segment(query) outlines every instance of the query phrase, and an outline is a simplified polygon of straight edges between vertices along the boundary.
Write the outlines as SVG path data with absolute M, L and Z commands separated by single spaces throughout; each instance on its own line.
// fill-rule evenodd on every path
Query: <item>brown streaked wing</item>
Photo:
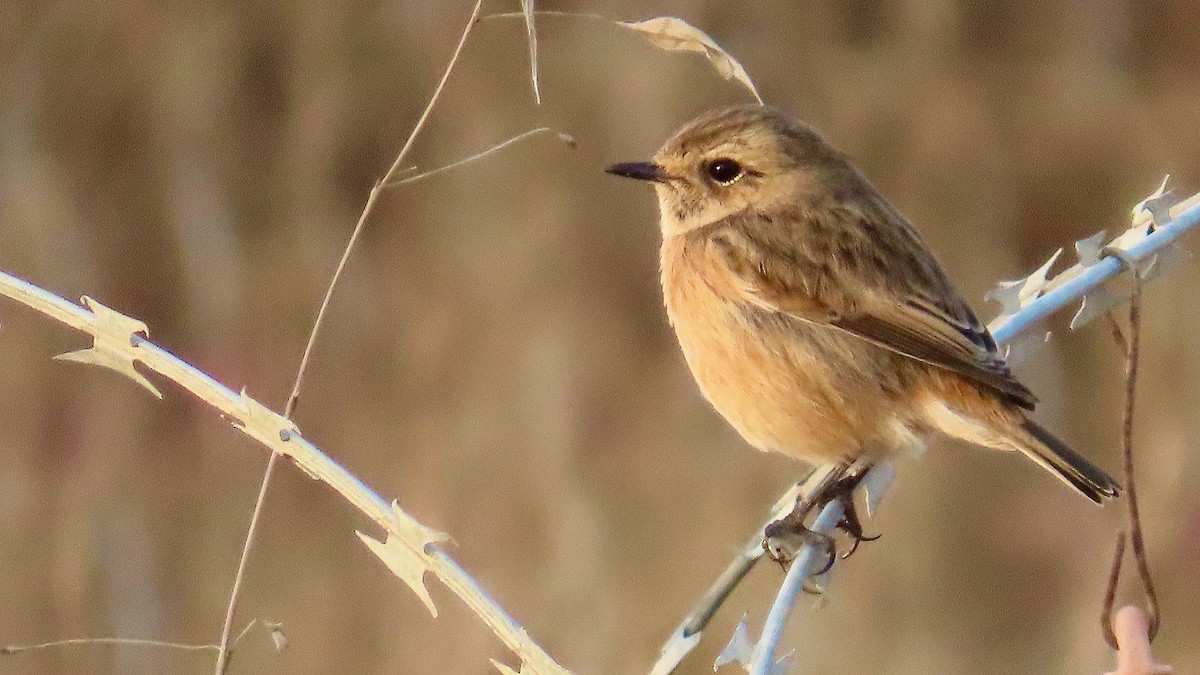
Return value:
M 866 306 L 861 313 L 835 318 L 829 324 L 904 355 L 956 372 L 972 381 L 989 387 L 1023 408 L 1032 409 L 1038 400 L 1027 388 L 1014 378 L 1003 360 L 962 335 L 960 330 L 933 314 L 926 313 L 912 306 Z
M 938 303 L 925 299 L 952 291 L 944 278 L 926 277 L 940 273 L 935 263 L 920 268 L 905 296 L 892 301 L 896 288 L 871 288 L 865 278 L 862 289 L 851 289 L 832 281 L 829 267 L 810 255 L 794 235 L 775 228 L 755 228 L 752 233 L 745 227 L 748 214 L 727 219 L 703 232 L 716 245 L 731 276 L 737 279 L 747 302 L 801 320 L 829 325 L 903 355 L 952 371 L 999 394 L 1020 407 L 1033 409 L 1037 398 L 1012 376 L 990 335 L 957 296 Z

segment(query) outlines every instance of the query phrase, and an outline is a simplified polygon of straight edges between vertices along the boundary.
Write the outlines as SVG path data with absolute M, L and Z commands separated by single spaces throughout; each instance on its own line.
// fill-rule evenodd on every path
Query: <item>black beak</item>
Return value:
M 662 167 L 652 162 L 628 162 L 615 164 L 605 169 L 609 173 L 615 175 L 639 180 L 662 183 L 668 182 L 671 177 L 666 173 Z

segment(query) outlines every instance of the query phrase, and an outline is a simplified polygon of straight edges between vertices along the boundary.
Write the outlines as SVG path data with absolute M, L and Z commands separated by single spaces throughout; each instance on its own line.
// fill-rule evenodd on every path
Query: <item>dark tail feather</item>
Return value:
M 1030 435 L 1026 442 L 1016 444 L 1018 450 L 1044 468 L 1048 470 L 1097 504 L 1101 503 L 1104 497 L 1112 498 L 1118 495 L 1119 487 L 1111 477 L 1032 420 L 1025 420 L 1020 427 Z

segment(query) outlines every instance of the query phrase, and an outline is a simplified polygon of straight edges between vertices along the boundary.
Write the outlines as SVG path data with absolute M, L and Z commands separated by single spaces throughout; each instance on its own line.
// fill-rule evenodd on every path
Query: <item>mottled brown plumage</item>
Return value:
M 1117 492 L 1113 480 L 1024 415 L 1037 399 L 1013 377 L 989 333 L 955 289 L 913 228 L 840 153 L 786 113 L 764 106 L 739 106 L 706 113 L 679 130 L 649 162 L 615 165 L 612 173 L 653 181 L 659 199 L 662 231 L 661 269 L 665 306 L 689 367 L 706 398 L 754 447 L 782 452 L 810 462 L 891 458 L 936 431 L 989 447 L 1021 452 L 1096 502 Z

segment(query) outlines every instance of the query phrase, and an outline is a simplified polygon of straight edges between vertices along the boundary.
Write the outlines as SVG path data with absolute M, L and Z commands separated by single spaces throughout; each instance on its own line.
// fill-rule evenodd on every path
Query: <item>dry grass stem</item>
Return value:
M 381 185 L 382 188 L 391 188 L 414 183 L 451 170 L 484 158 L 532 136 L 547 132 L 554 132 L 559 140 L 571 147 L 575 144 L 574 138 L 563 132 L 555 130 L 549 127 L 539 127 L 519 134 L 478 153 L 451 163 L 425 172 L 410 176 Z
M 235 617 L 237 603 L 248 563 L 250 553 L 253 547 L 267 493 L 274 470 L 280 456 L 279 452 L 271 451 L 264 471 L 239 560 L 222 627 L 221 639 L 218 645 L 218 656 L 214 671 L 220 675 L 227 669 L 232 650 L 230 643 L 230 633 Z
M 331 299 L 351 254 L 364 228 L 384 185 L 388 183 L 398 171 L 428 119 L 446 84 L 460 56 L 473 27 L 479 18 L 482 0 L 476 0 L 470 17 L 434 91 L 404 144 L 386 173 L 372 188 L 339 261 L 323 298 L 303 353 L 294 383 L 282 417 L 290 419 L 298 402 L 304 377 L 318 336 L 323 325 Z M 224 674 L 228 661 L 228 645 L 240 590 L 249 555 L 252 550 L 263 504 L 277 460 L 277 454 L 273 452 L 267 463 L 240 559 L 225 617 L 215 671 L 217 675 Z
M 74 638 L 27 645 L 11 645 L 0 647 L 0 655 L 10 655 L 30 651 L 34 651 L 67 646 L 124 646 L 162 648 L 181 651 L 217 651 L 220 647 L 216 644 L 194 644 L 148 639 L 126 638 Z M 234 646 L 239 644 L 258 623 L 257 619 L 251 621 L 246 625 L 233 642 Z
M 410 151 L 419 133 L 423 129 L 457 62 L 473 26 L 477 22 L 483 0 L 477 0 L 470 18 L 465 27 L 438 84 L 405 142 L 389 169 L 370 191 L 367 201 L 357 221 L 325 293 L 304 351 L 294 384 L 285 409 L 285 417 L 291 417 L 299 398 L 304 375 L 334 291 L 340 279 L 341 275 L 383 187 L 392 180 Z
M 615 23 L 614 19 L 595 13 L 586 13 L 552 10 L 536 10 L 532 13 L 537 16 L 564 18 L 577 18 L 591 20 L 601 21 L 609 23 Z M 486 20 L 506 18 L 524 18 L 524 12 L 508 12 L 504 13 L 496 13 L 483 16 L 480 20 Z
M 24 652 L 69 646 L 94 646 L 99 645 L 145 647 L 163 648 L 182 651 L 218 651 L 218 644 L 208 644 L 200 645 L 147 639 L 125 638 L 73 638 L 28 645 L 12 645 L 0 647 L 0 654 L 10 655 Z
M 531 83 L 536 104 L 540 105 L 541 100 L 538 71 L 538 44 L 535 23 L 535 17 L 534 0 L 521 0 L 522 12 L 527 32 L 527 41 L 529 54 Z

